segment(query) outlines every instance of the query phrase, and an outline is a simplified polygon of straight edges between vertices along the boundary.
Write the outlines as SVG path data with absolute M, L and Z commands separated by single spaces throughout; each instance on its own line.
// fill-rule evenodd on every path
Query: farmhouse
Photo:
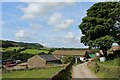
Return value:
M 51 55 L 37 55 L 33 56 L 33 57 L 28 59 L 28 66 L 29 68 L 33 68 L 44 67 L 57 65 L 61 63 L 60 59 L 57 59 L 55 56 Z

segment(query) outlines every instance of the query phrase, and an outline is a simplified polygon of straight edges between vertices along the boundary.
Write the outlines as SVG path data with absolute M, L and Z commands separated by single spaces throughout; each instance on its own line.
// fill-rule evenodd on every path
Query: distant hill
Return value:
M 43 48 L 44 46 L 38 43 L 32 43 L 20 42 L 11 41 L 5 40 L 0 40 L 0 44 L 3 48 L 12 47 L 21 47 L 34 48 Z

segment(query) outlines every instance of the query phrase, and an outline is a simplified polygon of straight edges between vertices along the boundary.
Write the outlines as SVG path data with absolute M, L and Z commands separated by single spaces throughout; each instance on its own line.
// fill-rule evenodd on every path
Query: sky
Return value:
M 30 2 L 30 0 L 26 1 L 28 2 L 23 2 L 23 0 L 17 1 L 13 1 L 15 2 L 8 0 L 4 0 L 4 2 L 0 3 L 1 6 L 0 9 L 2 15 L 0 15 L 1 21 L 0 19 L 1 28 L 0 33 L 1 31 L 2 35 L 0 35 L 0 38 L 4 40 L 11 40 L 25 42 L 32 42 L 39 43 L 47 47 L 58 47 L 77 48 L 86 48 L 88 47 L 83 45 L 80 41 L 82 34 L 78 26 L 81 22 L 83 17 L 84 18 L 86 15 L 86 10 L 87 10 L 96 2 L 90 1 L 92 2 L 75 2 L 72 0 L 70 0 L 74 2 L 69 2 L 66 0 L 66 2 Z

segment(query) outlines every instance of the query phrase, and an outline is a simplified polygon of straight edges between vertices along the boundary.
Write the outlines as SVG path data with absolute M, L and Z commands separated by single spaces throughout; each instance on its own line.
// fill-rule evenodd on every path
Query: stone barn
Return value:
M 27 64 L 28 62 L 28 67 L 31 68 L 35 68 L 44 67 L 57 65 L 62 63 L 61 62 L 59 58 L 58 60 L 55 56 L 51 55 L 36 55 L 34 56 L 30 58 L 29 57 Z

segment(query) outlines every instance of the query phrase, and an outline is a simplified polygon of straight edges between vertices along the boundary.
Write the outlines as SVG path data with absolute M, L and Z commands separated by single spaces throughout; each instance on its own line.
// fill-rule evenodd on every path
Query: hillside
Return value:
M 3 40 L 0 40 L 0 44 L 3 48 L 14 47 L 21 47 L 34 48 L 43 48 L 44 46 L 38 43 L 32 43 L 20 42 L 11 41 L 5 40 L 7 41 Z

